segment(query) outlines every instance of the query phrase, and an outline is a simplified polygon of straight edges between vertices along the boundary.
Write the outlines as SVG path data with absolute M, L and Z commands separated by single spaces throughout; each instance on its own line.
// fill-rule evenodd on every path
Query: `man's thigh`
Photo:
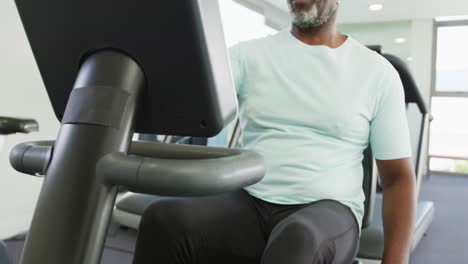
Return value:
M 261 264 L 282 264 L 291 263 L 300 264 L 304 263 L 311 264 L 319 263 L 334 264 L 348 264 L 352 262 L 357 252 L 359 235 L 358 225 L 353 214 L 349 208 L 337 202 L 327 200 L 313 203 L 300 209 L 278 222 L 271 232 L 262 260 Z
M 151 205 L 146 211 L 142 219 L 134 263 L 208 263 L 258 263 L 266 243 L 266 236 L 261 229 L 260 219 L 251 198 L 244 190 L 223 195 L 198 198 L 179 198 L 162 200 Z

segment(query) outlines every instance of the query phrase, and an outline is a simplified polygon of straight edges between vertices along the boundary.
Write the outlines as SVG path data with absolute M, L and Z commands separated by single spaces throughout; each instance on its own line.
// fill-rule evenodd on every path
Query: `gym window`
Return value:
M 429 154 L 430 170 L 433 172 L 438 172 L 460 174 L 468 175 L 468 122 L 465 120 L 468 115 L 468 26 L 468 20 L 462 21 L 437 21 L 435 29 L 435 45 L 434 50 L 436 60 L 434 70 L 434 82 L 432 96 L 432 112 L 434 119 L 431 125 Z

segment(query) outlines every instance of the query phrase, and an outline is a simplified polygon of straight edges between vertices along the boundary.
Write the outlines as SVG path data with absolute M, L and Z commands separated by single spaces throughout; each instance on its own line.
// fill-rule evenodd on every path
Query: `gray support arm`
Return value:
M 97 175 L 104 175 L 107 184 L 125 186 L 136 192 L 172 196 L 199 196 L 216 194 L 235 190 L 255 183 L 261 180 L 265 172 L 262 156 L 254 152 L 232 149 L 145 142 L 133 142 L 129 150 L 130 156 L 123 153 L 112 153 L 102 157 L 97 166 Z M 44 173 L 51 156 L 54 141 L 45 141 L 41 142 L 30 142 L 20 144 L 13 149 L 10 156 L 10 162 L 15 169 L 21 172 L 33 175 Z
M 231 191 L 251 185 L 261 180 L 265 172 L 262 156 L 254 152 L 215 148 L 205 148 L 181 145 L 167 145 L 162 148 L 158 148 L 157 143 L 152 150 L 152 158 L 140 156 L 128 156 L 122 153 L 114 153 L 106 156 L 98 163 L 98 173 L 103 174 L 111 185 L 123 185 L 135 192 L 171 196 L 195 196 L 212 195 Z
M 423 114 L 422 118 L 421 129 L 418 146 L 417 160 L 415 168 L 416 176 L 416 194 L 419 195 L 422 182 L 422 179 L 424 175 L 424 165 L 423 158 L 422 156 L 425 152 L 427 148 L 429 127 L 431 120 L 432 117 L 428 114 Z
M 233 132 L 233 133 L 229 142 L 229 148 L 235 148 L 237 145 L 242 132 L 240 121 L 240 119 L 237 119 Z
M 191 145 L 175 144 L 153 142 L 133 141 L 130 147 L 129 151 L 129 155 L 143 156 L 145 157 L 169 159 L 183 160 L 198 159 L 211 159 L 231 156 L 239 154 L 243 152 L 241 150 L 221 148 L 200 146 Z

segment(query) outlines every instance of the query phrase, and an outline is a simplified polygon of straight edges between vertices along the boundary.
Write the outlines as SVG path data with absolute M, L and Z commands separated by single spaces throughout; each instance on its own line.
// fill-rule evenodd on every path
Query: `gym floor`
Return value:
M 466 250 L 468 243 L 468 228 L 465 227 L 468 222 L 468 210 L 465 208 L 468 203 L 468 177 L 440 175 L 433 175 L 423 183 L 421 194 L 421 199 L 434 201 L 436 208 L 436 215 L 433 223 L 412 256 L 411 264 L 467 263 L 468 259 L 468 251 Z M 103 255 L 102 264 L 130 264 L 132 260 L 132 254 L 137 233 L 133 230 L 123 229 L 113 226 L 110 231 L 106 244 L 106 248 Z M 18 263 L 20 254 L 23 244 L 23 239 L 21 239 L 7 241 L 7 242 L 14 264 Z
M 455 264 L 468 263 L 468 230 L 467 226 L 468 220 L 468 211 L 467 207 L 468 201 L 468 177 L 458 176 L 433 175 L 423 183 L 421 191 L 421 200 L 430 200 L 435 202 L 435 218 L 427 233 L 413 254 L 411 264 L 434 264 L 442 263 Z

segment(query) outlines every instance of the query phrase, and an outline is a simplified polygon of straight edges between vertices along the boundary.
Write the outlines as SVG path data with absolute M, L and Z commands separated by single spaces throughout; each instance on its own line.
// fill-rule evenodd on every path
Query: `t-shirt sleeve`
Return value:
M 241 49 L 241 45 L 240 44 L 236 44 L 229 49 L 230 61 L 232 74 L 234 81 L 237 94 L 238 98 L 239 97 L 243 83 L 244 75 L 244 67 L 242 57 Z
M 411 157 L 411 146 L 405 103 L 405 96 L 403 86 L 399 75 L 395 69 L 389 68 L 381 81 L 379 89 L 382 91 L 377 101 L 374 117 L 371 121 L 370 142 L 375 158 L 379 160 L 390 160 Z

